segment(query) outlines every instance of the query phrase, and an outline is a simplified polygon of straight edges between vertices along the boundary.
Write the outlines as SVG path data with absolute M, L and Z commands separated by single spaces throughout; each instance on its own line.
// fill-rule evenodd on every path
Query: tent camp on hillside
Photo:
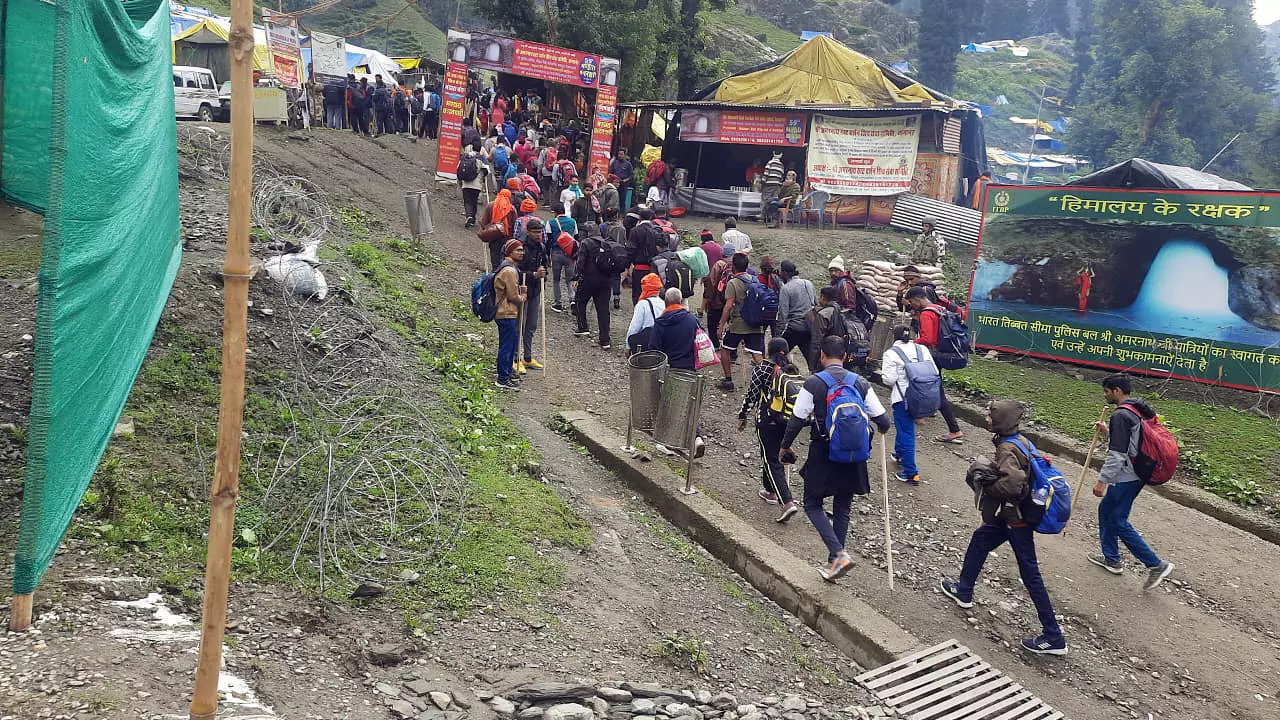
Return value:
M 675 188 L 671 202 L 697 212 L 759 216 L 762 198 L 756 177 L 772 153 L 780 153 L 787 168 L 795 170 L 808 198 L 823 201 L 824 216 L 846 223 L 889 224 L 897 197 L 907 192 L 950 204 L 963 200 L 980 174 L 986 170 L 986 152 L 979 109 L 928 87 L 826 36 L 815 36 L 780 59 L 741 72 L 710 85 L 690 100 L 624 103 L 620 106 L 619 145 L 638 157 L 646 145 L 660 146 L 666 160 L 685 170 L 686 186 Z M 665 120 L 667 132 L 661 137 L 651 130 L 656 116 Z

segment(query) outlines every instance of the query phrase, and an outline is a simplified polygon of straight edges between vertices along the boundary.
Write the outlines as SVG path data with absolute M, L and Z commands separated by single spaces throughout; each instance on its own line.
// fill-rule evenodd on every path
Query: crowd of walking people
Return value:
M 848 271 L 843 256 L 831 258 L 822 287 L 805 277 L 795 260 L 753 256 L 752 240 L 733 217 L 725 217 L 720 237 L 708 229 L 686 248 L 655 183 L 647 183 L 646 204 L 626 206 L 617 169 L 635 171 L 622 152 L 606 174 L 581 182 L 578 167 L 559 158 L 567 140 L 554 133 L 517 136 L 514 143 L 494 127 L 486 140 L 470 122 L 463 131 L 467 147 L 458 171 L 468 227 L 475 224 L 480 192 L 499 188 L 479 216 L 479 238 L 488 244 L 492 273 L 473 288 L 473 307 L 491 287 L 498 325 L 497 388 L 518 392 L 524 375 L 544 369 L 533 342 L 546 278 L 552 278 L 552 311 L 571 313 L 574 336 L 595 339 L 602 351 L 613 349 L 613 312 L 621 310 L 621 291 L 630 286 L 632 303 L 624 337 L 627 356 L 648 351 L 664 353 L 669 369 L 702 373 L 721 370 L 720 391 L 736 392 L 735 369 L 741 357 L 747 359 L 746 389 L 737 413 L 738 430 L 754 427 L 762 460 L 759 499 L 781 509 L 775 520 L 784 524 L 803 510 L 828 550 L 821 577 L 835 583 L 854 563 L 846 547 L 853 497 L 872 492 L 868 466 L 876 436 L 894 432 L 892 455 L 896 481 L 917 489 L 925 471 L 918 458 L 917 431 L 924 419 L 941 413 L 948 429 L 933 442 L 960 445 L 965 437 L 944 391 L 942 372 L 965 367 L 970 349 L 961 308 L 937 291 L 915 266 L 907 266 L 894 308 L 882 308 Z M 985 408 L 994 452 L 974 458 L 966 476 L 982 521 L 972 536 L 957 580 L 941 579 L 937 590 L 963 608 L 971 608 L 977 579 L 991 551 L 1008 542 L 1043 631 L 1022 641 L 1027 652 L 1064 655 L 1068 648 L 1039 568 L 1034 537 L 1046 530 L 1053 513 L 1044 458 L 1021 432 L 1022 405 L 998 399 Z M 1118 408 L 1095 432 L 1108 435 L 1108 456 L 1092 493 L 1099 497 L 1099 550 L 1086 560 L 1114 574 L 1121 574 L 1120 542 L 1148 569 L 1147 590 L 1160 585 L 1174 568 L 1151 549 L 1127 520 L 1135 498 L 1152 479 L 1155 463 L 1138 440 L 1159 427 L 1152 408 L 1133 394 L 1129 378 L 1118 374 L 1103 381 L 1104 398 Z M 913 246 L 912 257 L 935 262 L 946 254 L 946 240 L 930 221 Z M 808 450 L 799 471 L 804 486 L 798 502 L 790 490 L 787 466 L 799 462 L 796 441 L 807 430 Z M 879 357 L 872 357 L 870 337 L 883 311 L 892 342 Z M 695 459 L 703 454 L 706 445 L 699 425 L 689 453 Z M 876 374 L 889 393 L 886 406 L 870 381 Z M 539 206 L 554 212 L 550 221 L 538 217 Z
M 442 99 L 438 85 L 410 89 L 394 81 L 387 83 L 380 73 L 375 75 L 373 84 L 369 83 L 367 76 L 356 79 L 355 74 L 348 74 L 345 81 L 334 80 L 312 88 L 319 93 L 324 126 L 331 129 L 350 129 L 355 134 L 370 137 L 385 135 L 407 135 L 419 138 L 436 138 Z

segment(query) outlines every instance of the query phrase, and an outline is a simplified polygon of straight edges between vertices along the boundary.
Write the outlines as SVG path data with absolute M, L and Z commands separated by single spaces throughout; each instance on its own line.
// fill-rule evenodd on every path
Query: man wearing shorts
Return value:
M 765 347 L 764 342 L 765 328 L 750 325 L 742 317 L 740 309 L 747 296 L 750 277 L 747 272 L 749 262 L 747 254 L 734 253 L 731 260 L 733 275 L 725 284 L 725 304 L 722 315 L 722 322 L 726 330 L 720 346 L 720 356 L 724 378 L 719 385 L 721 390 L 731 391 L 735 389 L 732 373 L 733 354 L 744 344 L 752 365 L 759 363 L 762 359 Z

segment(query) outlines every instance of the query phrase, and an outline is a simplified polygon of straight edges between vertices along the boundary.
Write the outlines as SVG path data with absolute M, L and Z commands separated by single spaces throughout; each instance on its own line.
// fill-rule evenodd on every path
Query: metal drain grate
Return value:
M 1065 717 L 953 639 L 858 676 L 856 680 L 899 716 L 913 720 L 1060 720 Z

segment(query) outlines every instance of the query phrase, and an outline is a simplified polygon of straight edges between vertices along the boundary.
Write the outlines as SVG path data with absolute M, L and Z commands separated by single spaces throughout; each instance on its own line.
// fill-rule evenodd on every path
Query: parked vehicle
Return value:
M 176 117 L 195 117 L 204 122 L 212 122 L 215 118 L 215 110 L 220 109 L 218 86 L 210 69 L 190 66 L 173 66 L 175 109 Z
M 231 118 L 231 81 L 228 80 L 223 82 L 218 92 L 218 107 L 214 108 L 214 119 L 219 122 L 230 122 Z

